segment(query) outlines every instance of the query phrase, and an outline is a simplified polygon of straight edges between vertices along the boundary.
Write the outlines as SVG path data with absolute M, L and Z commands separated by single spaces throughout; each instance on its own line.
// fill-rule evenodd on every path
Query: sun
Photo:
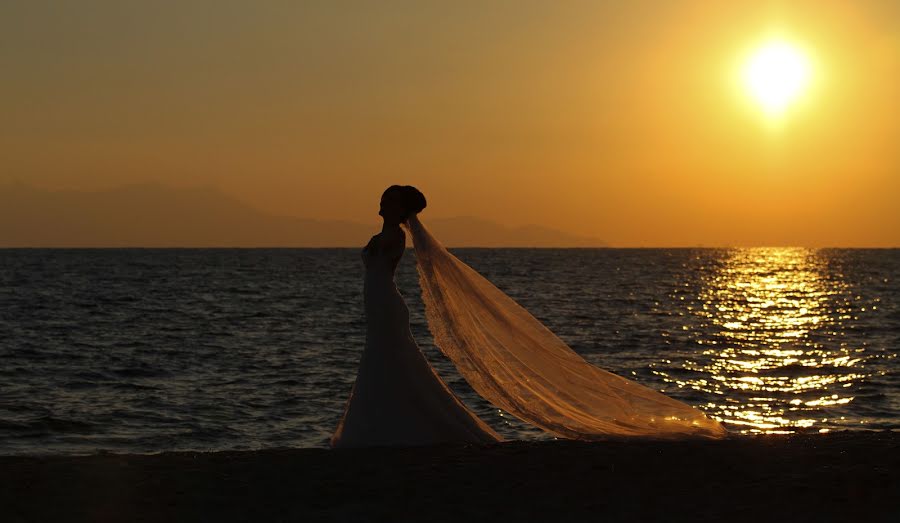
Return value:
M 779 116 L 807 90 L 811 75 L 811 64 L 806 54 L 797 47 L 788 42 L 780 40 L 772 40 L 759 47 L 748 59 L 743 69 L 743 81 L 749 93 L 767 115 Z

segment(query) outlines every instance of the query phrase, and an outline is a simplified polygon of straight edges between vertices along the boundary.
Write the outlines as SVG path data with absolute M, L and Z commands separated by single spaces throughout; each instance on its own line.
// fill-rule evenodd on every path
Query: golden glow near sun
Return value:
M 754 52 L 746 63 L 743 70 L 743 81 L 750 94 L 768 116 L 780 116 L 799 97 L 803 94 L 809 83 L 811 75 L 811 66 L 808 57 L 797 47 L 785 41 L 776 40 L 768 42 Z

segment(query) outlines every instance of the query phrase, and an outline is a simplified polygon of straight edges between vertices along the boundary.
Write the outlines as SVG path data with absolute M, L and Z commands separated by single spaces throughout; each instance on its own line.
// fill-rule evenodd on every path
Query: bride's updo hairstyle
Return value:
M 402 217 L 404 221 L 412 215 L 419 213 L 427 206 L 427 202 L 423 193 L 413 186 L 407 185 L 393 185 L 386 189 L 385 194 L 396 192 L 404 212 Z

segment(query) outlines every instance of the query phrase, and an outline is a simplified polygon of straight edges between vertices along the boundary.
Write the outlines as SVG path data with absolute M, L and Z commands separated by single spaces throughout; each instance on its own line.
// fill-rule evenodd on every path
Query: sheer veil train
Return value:
M 413 240 L 427 319 L 436 344 L 451 361 L 476 392 L 494 405 L 529 423 L 560 437 L 576 439 L 597 439 L 613 436 L 639 436 L 659 438 L 701 437 L 720 438 L 727 434 L 721 425 L 698 410 L 637 383 L 598 368 L 587 362 L 516 302 L 447 250 L 429 232 L 413 213 L 406 223 Z

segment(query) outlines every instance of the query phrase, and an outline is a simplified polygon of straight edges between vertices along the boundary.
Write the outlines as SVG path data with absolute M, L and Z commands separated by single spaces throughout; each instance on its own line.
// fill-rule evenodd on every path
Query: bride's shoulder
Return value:
M 379 251 L 383 250 L 387 251 L 405 247 L 406 235 L 402 229 L 398 228 L 394 230 L 383 231 L 372 236 L 363 251 Z
M 377 247 L 379 241 L 380 235 L 381 234 L 374 234 L 370 239 L 364 248 L 364 251 L 372 249 L 376 247 Z

